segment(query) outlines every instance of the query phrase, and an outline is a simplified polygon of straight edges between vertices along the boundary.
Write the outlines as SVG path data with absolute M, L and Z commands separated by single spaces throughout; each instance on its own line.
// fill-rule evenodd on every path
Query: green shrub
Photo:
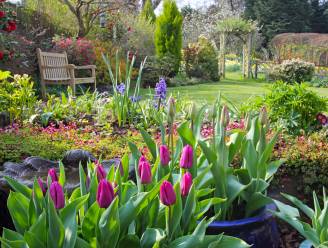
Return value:
M 157 17 L 156 23 L 155 36 L 155 41 L 156 55 L 161 58 L 165 56 L 171 56 L 175 58 L 174 65 L 174 70 L 177 74 L 180 66 L 181 57 L 182 39 L 182 26 L 183 18 L 174 0 L 164 0 L 163 5 L 163 11 L 161 15 Z
M 279 151 L 276 151 L 276 155 L 286 160 L 279 173 L 278 177 L 280 181 L 287 177 L 297 188 L 297 190 L 304 198 L 304 194 L 307 198 L 311 196 L 313 191 L 320 192 L 323 186 L 327 188 L 328 186 L 328 177 L 327 173 L 328 167 L 328 147 L 327 132 L 318 132 L 312 134 L 309 136 L 300 136 L 295 138 L 289 137 L 285 137 L 283 141 L 281 141 L 278 147 Z
M 175 58 L 172 56 L 165 56 L 161 58 L 158 58 L 154 56 L 147 58 L 147 61 L 143 70 L 142 78 L 143 86 L 144 87 L 151 86 L 149 87 L 154 87 L 159 80 L 160 77 L 162 77 L 166 79 L 166 80 L 174 75 L 175 65 L 174 66 Z
M 269 73 L 269 75 L 270 79 L 275 80 L 281 80 L 288 83 L 299 83 L 304 82 L 311 81 L 312 78 L 314 74 L 315 68 L 314 64 L 303 61 L 299 59 L 293 59 L 291 60 L 286 60 L 282 62 L 282 64 L 274 66 L 272 70 Z
M 310 131 L 316 121 L 316 115 L 321 112 L 324 112 L 327 108 L 327 101 L 314 92 L 308 89 L 308 87 L 304 84 L 291 85 L 280 81 L 278 81 L 270 87 L 270 91 L 262 97 L 257 97 L 250 100 L 242 106 L 241 110 L 245 113 L 252 110 L 257 110 L 264 105 L 268 108 L 270 121 L 285 128 L 290 133 L 299 133 L 302 129 L 306 131 Z
M 183 50 L 183 56 L 186 70 L 186 74 L 190 77 L 203 78 L 201 79 L 211 80 L 215 81 L 219 79 L 218 72 L 218 62 L 215 50 L 209 40 L 204 37 L 199 37 L 198 43 L 193 43 Z
M 5 112 L 9 113 L 11 121 L 22 121 L 28 119 L 30 115 L 34 113 L 34 106 L 37 101 L 33 87 L 34 84 L 27 75 L 24 74 L 23 76 L 17 75 L 11 76 L 9 71 L 0 71 L 0 112 Z
M 151 0 L 146 0 L 146 1 L 142 10 L 140 14 L 142 18 L 144 18 L 146 20 L 151 21 L 149 22 L 154 23 L 156 20 L 156 15 L 155 15 Z
M 311 81 L 311 85 L 315 87 L 322 88 L 320 87 L 324 88 L 327 88 L 328 86 L 328 77 L 326 76 L 315 76 Z

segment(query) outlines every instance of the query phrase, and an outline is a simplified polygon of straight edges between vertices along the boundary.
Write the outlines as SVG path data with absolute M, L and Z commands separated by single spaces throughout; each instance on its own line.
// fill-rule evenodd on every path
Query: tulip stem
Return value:
M 168 219 L 167 217 L 166 221 L 167 234 L 170 240 L 171 237 L 171 232 L 170 234 L 171 230 L 170 226 L 171 222 L 171 206 L 168 206 Z

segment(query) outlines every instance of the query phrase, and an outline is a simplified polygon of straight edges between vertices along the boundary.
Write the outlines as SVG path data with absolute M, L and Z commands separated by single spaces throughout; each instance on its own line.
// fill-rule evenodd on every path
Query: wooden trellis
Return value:
M 219 57 L 218 61 L 219 75 L 221 78 L 225 78 L 225 65 L 226 43 L 227 38 L 229 35 L 233 35 L 237 37 L 242 41 L 243 47 L 243 53 L 242 70 L 244 78 L 251 78 L 251 53 L 253 45 L 253 36 L 256 29 L 256 25 L 254 22 L 248 21 L 238 18 L 228 18 L 223 20 L 218 23 L 218 29 L 220 36 L 220 46 Z

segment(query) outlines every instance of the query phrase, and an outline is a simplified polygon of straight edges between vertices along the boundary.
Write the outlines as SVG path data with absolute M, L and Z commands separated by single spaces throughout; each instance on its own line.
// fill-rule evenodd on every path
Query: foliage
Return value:
M 226 72 L 236 72 L 241 71 L 241 66 L 240 62 L 233 60 L 226 60 Z
M 180 66 L 181 55 L 182 41 L 182 25 L 183 19 L 181 14 L 174 0 L 164 0 L 163 5 L 163 11 L 161 15 L 157 17 L 156 23 L 155 36 L 155 41 L 156 55 L 160 58 L 167 56 L 171 56 L 175 58 L 174 65 L 174 70 L 177 74 Z
M 140 14 L 140 16 L 146 20 L 151 21 L 149 22 L 154 23 L 156 20 L 156 15 L 155 15 L 151 0 L 146 0 L 146 1 Z
M 10 116 L 11 121 L 17 120 L 18 121 L 22 121 L 28 119 L 30 115 L 34 113 L 34 106 L 37 100 L 33 87 L 34 84 L 31 80 L 26 74 L 22 76 L 18 75 L 11 76 L 9 71 L 0 71 L 0 112 L 8 112 Z
M 301 132 L 301 130 L 310 131 L 316 123 L 316 118 L 317 114 L 325 111 L 327 107 L 327 101 L 323 98 L 319 96 L 314 92 L 308 89 L 308 87 L 304 84 L 289 85 L 289 84 L 281 82 L 276 82 L 270 87 L 270 91 L 262 97 L 257 97 L 252 99 L 242 107 L 242 112 L 246 112 L 250 110 L 255 110 L 264 105 L 268 108 L 270 121 L 277 126 L 282 126 L 287 132 L 296 134 Z
M 58 36 L 56 36 L 53 40 L 54 45 L 53 50 L 57 52 L 66 52 L 68 57 L 69 63 L 77 65 L 87 65 L 94 64 L 96 59 L 96 56 L 94 50 L 93 41 L 85 39 L 86 38 L 66 38 Z
M 284 178 L 290 178 L 300 196 L 305 197 L 307 200 L 313 191 L 319 192 L 322 187 L 328 187 L 328 178 L 326 172 L 328 168 L 327 167 L 328 155 L 327 157 L 328 146 L 326 129 L 323 130 L 306 136 L 292 137 L 286 136 L 279 141 L 276 151 L 274 153 L 276 157 L 284 158 L 285 162 L 278 174 L 279 184 L 283 183 Z
M 158 58 L 154 56 L 147 58 L 147 62 L 144 69 L 142 81 L 144 87 L 149 86 L 153 87 L 158 81 L 160 77 L 162 77 L 168 80 L 172 76 L 173 76 L 175 68 L 175 57 L 171 56 L 172 55 L 168 55 L 161 58 Z
M 188 45 L 188 47 L 183 50 L 183 58 L 185 63 L 186 73 L 189 77 L 203 78 L 203 79 L 215 81 L 219 79 L 218 76 L 218 61 L 217 57 L 216 52 L 209 40 L 202 36 L 199 39 L 197 43 L 193 43 Z
M 312 247 L 317 248 L 326 246 L 328 242 L 327 232 L 328 230 L 328 221 L 327 223 L 328 215 L 328 201 L 326 196 L 325 187 L 323 190 L 323 204 L 320 204 L 316 193 L 313 191 L 313 203 L 314 209 L 308 206 L 303 203 L 298 199 L 290 195 L 286 194 L 282 194 L 287 200 L 297 207 L 295 208 L 278 201 L 275 201 L 279 211 L 274 213 L 276 216 L 290 224 L 294 228 L 307 240 L 303 241 L 300 247 Z M 306 218 L 310 220 L 310 224 L 307 220 L 303 221 L 299 212 L 300 209 L 302 213 Z
M 270 41 L 276 34 L 282 33 L 286 33 L 290 32 L 297 33 L 310 31 L 310 24 L 309 20 L 311 13 L 311 8 L 308 0 L 303 0 L 254 0 L 248 0 L 246 4 L 247 8 L 247 17 L 254 18 L 258 23 L 262 27 L 261 32 L 264 36 L 266 38 L 266 42 Z
M 218 21 L 217 26 L 217 30 L 220 32 L 232 33 L 240 36 L 245 35 L 252 32 L 256 30 L 256 23 L 252 21 L 243 19 L 238 17 L 229 17 L 231 18 L 226 18 L 222 20 Z
M 270 73 L 269 77 L 274 80 L 281 80 L 288 83 L 299 83 L 312 81 L 311 80 L 314 74 L 315 68 L 314 64 L 303 61 L 299 59 L 293 59 L 291 60 L 286 60 L 281 63 L 281 64 L 274 66 L 271 72 Z
M 143 61 L 140 66 L 139 73 L 135 87 L 134 93 L 130 97 L 130 92 L 131 76 L 135 59 L 135 55 L 131 58 L 127 54 L 126 65 L 126 75 L 121 76 L 121 71 L 119 70 L 120 62 L 118 52 L 116 53 L 115 74 L 113 73 L 111 63 L 109 57 L 103 54 L 102 56 L 107 66 L 107 67 L 113 87 L 113 95 L 111 103 L 112 114 L 115 119 L 120 127 L 121 127 L 128 123 L 132 123 L 136 115 L 137 109 L 137 103 L 139 96 L 139 92 L 141 80 L 142 71 L 146 60 Z
M 328 86 L 328 77 L 324 76 L 317 75 L 319 76 L 314 76 L 311 81 L 311 85 L 315 87 L 323 88 L 327 88 Z
M 6 61 L 12 59 L 14 54 L 14 52 L 12 48 L 12 40 L 8 37 L 8 33 L 10 33 L 16 30 L 17 26 L 16 22 L 16 18 L 17 14 L 16 13 L 12 8 L 8 8 L 6 5 L 6 0 L 2 0 L 4 1 L 0 1 L 0 62 Z
M 151 183 L 144 188 L 128 179 L 129 169 L 129 159 L 126 155 L 122 161 L 122 167 L 111 167 L 107 174 L 101 164 L 88 163 L 87 168 L 79 167 L 80 184 L 71 195 L 62 191 L 65 186 L 65 169 L 60 165 L 59 181 L 51 181 L 57 180 L 58 175 L 48 176 L 48 190 L 44 188 L 43 182 L 39 179 L 34 180 L 33 189 L 29 188 L 10 178 L 5 178 L 14 191 L 10 192 L 7 203 L 16 231 L 5 229 L 0 240 L 3 245 L 20 244 L 24 246 L 60 247 L 120 247 L 133 244 L 137 247 L 195 247 L 209 247 L 212 243 L 223 248 L 228 247 L 249 247 L 246 243 L 236 238 L 222 235 L 214 236 L 205 236 L 206 228 L 212 220 L 203 219 L 200 223 L 189 221 L 197 215 L 200 219 L 205 212 L 199 213 L 201 203 L 198 198 L 194 188 L 191 189 L 184 204 L 180 192 L 179 180 L 170 194 L 174 194 L 174 202 L 169 206 L 165 206 L 162 200 L 162 188 L 165 182 L 169 184 L 164 178 L 158 182 Z M 104 188 L 105 186 L 111 189 L 106 192 Z M 100 167 L 104 173 L 99 175 Z M 161 204 L 158 195 L 161 195 Z M 52 193 L 56 190 L 56 196 Z M 59 200 L 62 204 L 57 204 Z

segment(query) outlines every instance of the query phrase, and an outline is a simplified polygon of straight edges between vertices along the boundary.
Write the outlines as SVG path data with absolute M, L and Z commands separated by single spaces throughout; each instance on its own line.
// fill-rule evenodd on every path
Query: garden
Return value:
M 195 247 L 242 248 L 250 247 L 295 248 L 328 248 L 328 202 L 326 190 L 328 183 L 328 43 L 328 2 L 310 0 L 238 0 L 220 1 L 136 0 L 88 0 L 26 0 L 22 1 L 0 0 L 0 243 L 3 248 L 37 248 L 41 247 L 66 248 L 123 248 L 191 248 Z

